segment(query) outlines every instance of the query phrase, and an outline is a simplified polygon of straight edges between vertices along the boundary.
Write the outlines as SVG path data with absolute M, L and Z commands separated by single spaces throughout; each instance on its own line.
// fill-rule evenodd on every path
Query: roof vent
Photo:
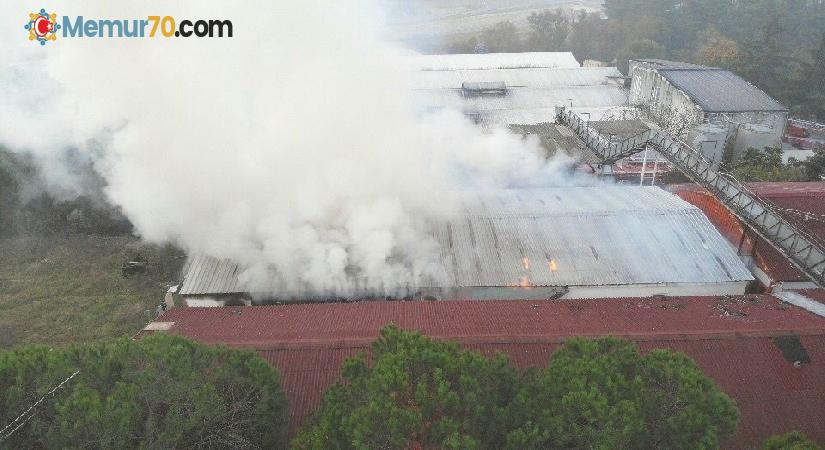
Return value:
M 490 96 L 495 95 L 502 96 L 507 94 L 507 87 L 505 81 L 490 81 L 486 82 L 462 82 L 462 92 L 465 97 L 480 96 Z

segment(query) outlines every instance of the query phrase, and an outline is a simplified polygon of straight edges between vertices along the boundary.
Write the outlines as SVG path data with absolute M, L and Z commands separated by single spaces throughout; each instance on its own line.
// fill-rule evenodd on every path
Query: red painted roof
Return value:
M 798 429 L 825 443 L 825 365 L 825 319 L 764 296 L 543 301 L 391 302 L 212 308 L 180 308 L 171 310 L 156 320 L 175 322 L 170 331 L 212 344 L 219 343 L 254 348 L 280 370 L 290 403 L 293 425 L 300 425 L 319 404 L 324 390 L 338 378 L 343 360 L 367 348 L 382 326 L 393 322 L 403 328 L 418 330 L 435 338 L 455 340 L 489 355 L 502 350 L 520 368 L 545 365 L 560 342 L 571 336 L 619 335 L 638 341 L 643 349 L 666 347 L 686 352 L 738 402 L 744 420 L 731 448 L 752 448 L 769 434 Z M 784 335 L 799 335 L 813 361 L 797 369 L 783 357 L 771 338 Z
M 748 186 L 759 196 L 786 210 L 792 210 L 783 214 L 785 218 L 817 237 L 825 240 L 825 182 L 805 182 L 803 183 L 752 183 Z M 799 213 L 810 213 L 809 217 Z
M 814 237 L 825 241 L 825 182 L 761 182 L 748 184 L 749 188 L 760 197 L 784 210 L 780 212 L 785 219 Z M 738 220 L 727 211 L 725 207 L 700 186 L 692 184 L 670 186 L 670 190 L 703 210 L 710 219 L 734 245 L 739 245 L 743 228 L 742 224 L 733 227 L 729 222 Z M 760 267 L 764 271 L 775 281 L 804 281 L 809 279 L 778 251 L 751 230 L 746 238 L 746 250 L 755 257 Z M 711 203 L 696 196 L 704 195 L 712 199 Z M 739 233 L 729 233 L 732 228 L 739 228 Z
M 818 239 L 825 239 L 825 182 L 782 183 L 770 182 L 763 183 L 752 183 L 748 186 L 762 198 L 787 211 L 782 214 L 784 218 L 799 228 Z M 762 247 L 761 255 L 772 270 L 774 279 L 778 281 L 800 281 L 809 279 L 800 270 L 788 262 L 782 254 L 767 243 L 762 240 Z M 811 213 L 810 217 L 799 213 Z
M 822 198 L 825 194 L 825 182 L 755 182 L 748 183 L 748 187 L 761 196 L 769 198 L 782 197 L 796 197 L 805 196 Z

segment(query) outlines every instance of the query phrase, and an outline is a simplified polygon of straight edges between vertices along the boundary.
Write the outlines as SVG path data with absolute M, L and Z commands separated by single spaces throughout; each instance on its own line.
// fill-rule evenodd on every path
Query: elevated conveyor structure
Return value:
M 696 150 L 663 130 L 652 129 L 620 142 L 612 142 L 610 138 L 599 133 L 577 114 L 560 106 L 557 110 L 557 121 L 571 128 L 588 148 L 601 158 L 606 165 L 641 151 L 648 147 L 657 151 L 693 181 L 701 185 L 715 196 L 741 220 L 749 225 L 820 287 L 825 287 L 825 246 L 819 239 L 806 233 L 783 218 L 776 209 L 729 175 L 712 170 L 708 161 Z

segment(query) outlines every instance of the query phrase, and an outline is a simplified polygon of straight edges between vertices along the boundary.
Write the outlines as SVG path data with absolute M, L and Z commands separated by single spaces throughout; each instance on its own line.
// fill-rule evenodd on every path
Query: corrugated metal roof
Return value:
M 214 294 L 227 294 L 244 292 L 238 281 L 239 266 L 232 261 L 212 257 L 197 253 L 190 256 L 183 270 L 184 276 L 179 292 L 183 295 Z
M 463 82 L 495 82 L 502 81 L 510 87 L 553 88 L 561 87 L 606 85 L 610 83 L 617 84 L 610 81 L 610 77 L 618 77 L 622 75 L 615 67 L 600 67 L 598 68 L 530 69 L 501 69 L 479 70 L 425 71 L 419 71 L 414 74 L 413 81 L 413 89 L 454 89 L 461 88 Z
M 419 302 L 381 302 L 342 304 L 271 306 L 234 308 L 173 308 L 158 320 L 175 322 L 170 331 L 210 344 L 226 344 L 255 349 L 279 370 L 289 403 L 292 429 L 299 427 L 320 404 L 324 390 L 339 379 L 343 360 L 369 348 L 381 327 L 392 322 L 405 329 L 416 330 L 434 338 L 454 340 L 489 356 L 502 351 L 520 368 L 545 366 L 561 341 L 567 337 L 617 335 L 636 340 L 645 352 L 654 348 L 669 348 L 686 353 L 736 401 L 742 415 L 739 431 L 724 448 L 757 448 L 767 436 L 799 429 L 818 442 L 825 442 L 825 427 L 821 426 L 825 409 L 825 359 L 815 356 L 825 354 L 825 321 L 801 309 L 783 304 L 771 296 L 741 296 L 731 297 L 628 299 L 606 299 L 563 301 Z M 797 368 L 785 359 L 771 337 L 796 334 L 813 359 Z
M 599 186 L 499 191 L 492 193 L 469 192 L 461 195 L 462 209 L 457 213 L 444 214 L 433 219 L 432 232 L 440 246 L 442 267 L 446 269 L 448 282 L 423 279 L 417 287 L 497 287 L 518 286 L 526 281 L 535 286 L 591 286 L 678 283 L 720 283 L 752 280 L 751 275 L 727 243 L 698 208 L 656 187 Z M 180 293 L 186 295 L 202 295 L 238 292 L 242 290 L 237 281 L 238 268 L 228 262 L 199 255 L 193 259 L 186 272 Z
M 432 71 L 502 69 L 535 68 L 576 68 L 581 67 L 571 52 L 528 52 L 524 53 L 506 53 L 415 55 L 410 58 L 411 67 L 422 70 Z
M 442 265 L 448 269 L 453 286 L 518 286 L 523 279 L 536 286 L 590 286 L 677 283 L 720 283 L 753 279 L 748 270 L 700 210 L 676 196 L 654 187 L 599 186 L 505 191 L 488 194 L 472 193 L 464 200 L 462 212 L 454 218 L 449 217 L 437 223 L 434 232 L 441 248 Z
M 725 70 L 706 68 L 707 69 L 687 70 L 678 69 L 672 70 L 663 69 L 659 71 L 670 83 L 687 94 L 704 111 L 709 113 L 722 112 L 782 111 L 788 111 L 785 107 L 761 90 L 733 73 Z
M 534 124 L 555 121 L 555 107 L 563 105 L 576 108 L 609 109 L 628 105 L 628 92 L 621 83 L 610 79 L 622 74 L 614 67 L 581 68 L 569 52 L 556 53 L 523 53 L 448 55 L 417 55 L 410 58 L 410 68 L 414 71 L 411 78 L 416 101 L 422 112 L 446 108 L 454 109 L 472 116 L 485 126 L 505 126 L 515 124 Z M 467 95 L 461 88 L 469 83 L 503 83 L 507 89 L 494 95 Z
M 463 96 L 461 89 L 414 90 L 416 103 L 422 111 L 430 111 L 442 108 L 447 108 L 478 115 L 482 122 L 490 124 L 531 124 L 555 121 L 555 107 L 564 105 L 579 108 L 610 108 L 628 103 L 628 90 L 618 86 L 584 86 L 580 87 L 563 87 L 551 89 L 541 89 L 510 87 L 506 95 L 472 96 Z

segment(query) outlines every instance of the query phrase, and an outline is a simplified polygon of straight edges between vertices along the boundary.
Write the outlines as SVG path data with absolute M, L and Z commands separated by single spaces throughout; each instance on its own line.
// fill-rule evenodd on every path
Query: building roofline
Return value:
M 789 109 L 780 103 L 762 89 L 729 70 L 716 68 L 704 68 L 692 69 L 688 68 L 682 69 L 674 69 L 668 68 L 658 69 L 656 70 L 674 87 L 689 97 L 704 113 L 711 114 L 722 114 L 726 113 L 730 114 L 745 113 L 770 112 L 780 112 L 789 113 Z M 668 76 L 668 72 L 725 72 L 732 75 L 764 95 L 778 105 L 782 107 L 780 109 L 773 108 L 753 109 L 719 110 L 710 108 L 687 89 L 680 87 L 680 83 Z
M 348 348 L 365 345 L 374 340 L 378 329 L 389 323 L 417 330 L 439 339 L 451 339 L 469 343 L 555 343 L 574 336 L 597 337 L 612 335 L 640 341 L 710 340 L 769 337 L 780 335 L 825 335 L 825 318 L 769 295 L 741 295 L 737 296 L 627 298 L 623 299 L 442 301 L 372 302 L 204 308 L 174 308 L 155 320 L 174 323 L 167 331 L 211 343 L 222 343 L 259 349 L 322 347 Z M 457 317 L 469 320 L 466 324 L 451 319 Z M 350 324 L 347 318 L 357 319 L 357 324 Z

